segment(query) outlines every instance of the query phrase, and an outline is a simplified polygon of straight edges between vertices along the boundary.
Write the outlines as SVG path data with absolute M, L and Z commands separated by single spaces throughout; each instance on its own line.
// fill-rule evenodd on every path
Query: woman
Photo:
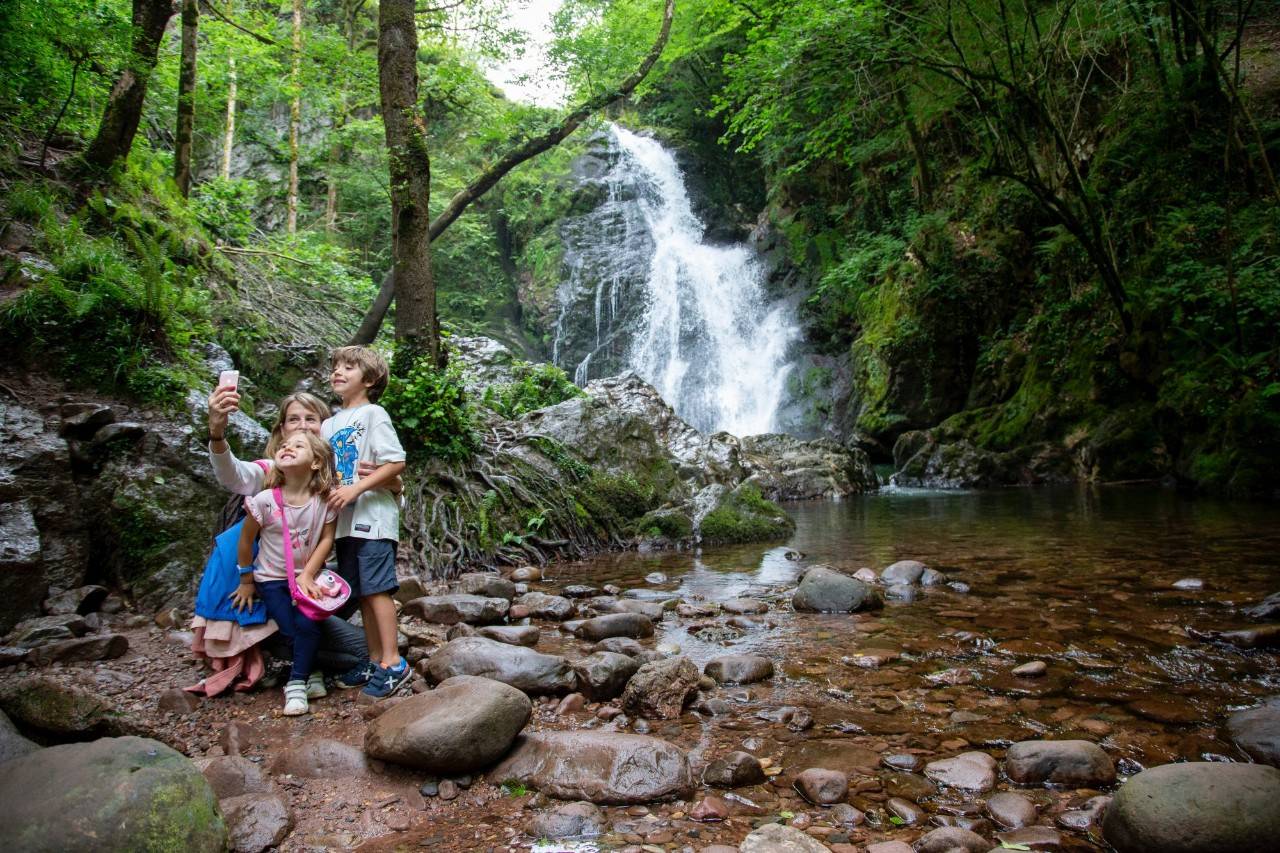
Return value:
M 235 494 L 250 496 L 262 491 L 267 469 L 256 463 L 235 458 L 226 440 L 226 431 L 230 414 L 238 409 L 240 397 L 234 386 L 215 388 L 208 401 L 209 452 L 215 475 L 220 484 Z M 364 632 L 345 620 L 359 605 L 354 601 L 338 615 L 321 622 L 322 638 L 316 658 L 317 664 L 326 671 L 343 673 L 335 679 L 339 686 L 348 687 L 343 676 L 367 662 L 368 652 Z M 322 422 L 331 415 L 328 406 L 316 396 L 306 392 L 295 392 L 282 399 L 264 454 L 268 465 L 282 440 L 300 430 L 319 435 Z M 372 473 L 374 466 L 370 463 L 361 463 L 357 475 L 364 477 Z M 392 484 L 394 492 L 400 492 L 401 484 L 399 480 Z M 274 650 L 280 650 L 278 642 Z

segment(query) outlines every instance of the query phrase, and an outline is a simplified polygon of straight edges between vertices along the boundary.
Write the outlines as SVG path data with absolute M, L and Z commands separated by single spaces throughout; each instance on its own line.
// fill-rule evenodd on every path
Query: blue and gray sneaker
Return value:
M 339 687 L 345 689 L 351 689 L 363 686 L 369 683 L 379 668 L 370 661 L 366 660 L 334 679 L 334 683 Z
M 371 697 L 382 698 L 392 695 L 410 680 L 412 672 L 405 660 L 401 658 L 398 666 L 389 668 L 378 666 L 362 693 Z

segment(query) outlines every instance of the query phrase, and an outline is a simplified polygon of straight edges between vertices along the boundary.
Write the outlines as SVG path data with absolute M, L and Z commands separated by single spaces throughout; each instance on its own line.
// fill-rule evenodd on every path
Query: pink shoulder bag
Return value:
M 322 592 L 323 598 L 316 600 L 309 597 L 296 586 L 295 566 L 286 509 L 283 500 L 282 491 L 278 486 L 272 489 L 274 500 L 281 514 L 285 558 L 289 588 L 293 599 L 304 616 L 314 621 L 323 621 L 344 605 L 350 599 L 351 591 L 348 582 L 336 573 L 326 569 L 319 572 L 316 578 L 316 584 Z

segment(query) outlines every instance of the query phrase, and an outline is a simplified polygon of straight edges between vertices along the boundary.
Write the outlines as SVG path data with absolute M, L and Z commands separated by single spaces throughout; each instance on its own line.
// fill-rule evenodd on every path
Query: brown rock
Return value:
M 727 803 L 719 797 L 713 796 L 707 796 L 695 805 L 689 814 L 690 819 L 701 822 L 713 822 L 726 820 L 729 816 L 729 809 Z
M 251 793 L 219 801 L 219 808 L 225 818 L 229 832 L 231 849 L 237 853 L 257 853 L 278 846 L 293 828 L 293 816 L 285 799 L 277 794 Z
M 1115 782 L 1115 768 L 1111 758 L 1096 744 L 1080 740 L 1058 741 L 1025 741 L 1016 743 L 1007 750 L 1005 760 L 1005 772 L 1012 781 L 1021 784 L 1034 784 L 1047 783 L 1075 787 L 1104 787 Z
M 261 736 L 254 728 L 243 722 L 233 721 L 226 724 L 219 733 L 219 743 L 226 755 L 239 755 L 249 747 L 261 743 Z
M 629 680 L 622 696 L 622 706 L 627 712 L 650 719 L 669 719 L 678 717 L 697 692 L 700 675 L 695 664 L 685 656 L 678 656 L 644 664 Z
M 303 778 L 314 778 L 337 779 L 366 776 L 369 770 L 364 752 L 357 748 L 336 740 L 325 738 L 309 738 L 277 756 L 271 765 L 271 772 L 278 775 L 289 774 Z
M 599 804 L 633 804 L 663 800 L 687 794 L 693 785 L 689 765 L 683 751 L 657 738 L 641 735 L 579 730 L 575 731 L 546 731 L 520 736 L 512 753 L 489 775 L 494 780 L 517 779 L 550 796 L 562 799 L 587 800 Z
M 158 702 L 159 711 L 170 712 L 182 715 L 190 714 L 199 707 L 200 701 L 195 695 L 179 688 L 172 688 L 162 693 Z
M 1032 802 L 1020 794 L 1013 792 L 1000 792 L 989 797 L 986 804 L 987 812 L 996 823 L 1003 827 L 1010 829 L 1017 829 L 1034 824 L 1037 818 L 1037 809 Z
M 843 772 L 818 768 L 810 768 L 800 772 L 795 781 L 795 788 L 812 803 L 820 805 L 831 805 L 844 799 L 848 792 L 848 778 Z
M 274 783 L 258 764 L 239 756 L 219 756 L 214 758 L 202 759 L 196 762 L 212 788 L 217 799 L 222 800 L 249 794 L 268 794 L 275 793 L 277 789 Z

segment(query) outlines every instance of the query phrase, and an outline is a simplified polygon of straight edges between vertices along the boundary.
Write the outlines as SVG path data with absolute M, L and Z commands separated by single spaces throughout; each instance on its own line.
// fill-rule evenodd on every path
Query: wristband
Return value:
M 242 577 L 247 574 L 251 574 L 254 570 L 254 566 L 251 565 L 247 567 L 237 566 L 238 573 Z

